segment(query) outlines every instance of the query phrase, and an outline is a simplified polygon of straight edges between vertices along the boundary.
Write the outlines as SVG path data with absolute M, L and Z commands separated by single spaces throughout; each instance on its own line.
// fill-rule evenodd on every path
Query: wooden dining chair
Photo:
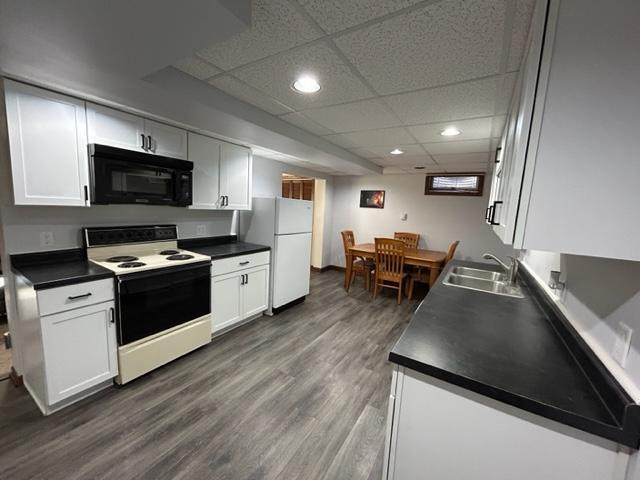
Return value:
M 394 239 L 400 240 L 404 242 L 407 248 L 417 249 L 420 237 L 420 235 L 416 233 L 406 232 L 394 232 Z
M 397 304 L 401 303 L 403 284 L 408 275 L 404 271 L 405 252 L 406 244 L 401 240 L 382 238 L 375 238 L 375 262 L 374 289 L 373 298 L 376 299 L 379 288 L 390 288 L 398 290 L 397 299 Z
M 411 300 L 413 295 L 414 284 L 417 282 L 422 283 L 429 284 L 430 273 L 430 269 L 425 269 L 415 272 L 410 272 L 409 276 L 408 295 L 409 300 Z M 451 261 L 460 242 L 459 240 L 455 240 L 449 247 L 444 262 L 443 260 L 442 269 L 450 261 Z
M 367 290 L 370 290 L 371 286 L 371 276 L 374 269 L 374 262 L 358 257 L 357 257 L 352 260 L 351 278 L 346 278 L 346 270 L 345 273 L 345 287 L 348 292 L 356 275 L 364 276 L 364 285 Z M 345 261 L 348 261 L 349 255 L 349 248 L 355 245 L 355 240 L 353 231 L 349 230 L 341 231 L 341 234 L 343 242 Z

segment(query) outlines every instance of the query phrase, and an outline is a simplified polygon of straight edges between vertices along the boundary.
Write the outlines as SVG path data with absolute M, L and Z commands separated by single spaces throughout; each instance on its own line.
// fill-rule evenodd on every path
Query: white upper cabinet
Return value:
M 147 136 L 149 151 L 155 154 L 174 158 L 187 159 L 187 131 L 183 129 L 146 119 L 145 120 L 145 132 Z
M 636 187 L 640 174 L 636 140 L 640 117 L 640 67 L 637 60 L 637 46 L 640 42 L 637 20 L 640 16 L 640 3 L 633 0 L 620 0 L 615 7 L 597 0 L 541 0 L 537 3 L 529 40 L 504 137 L 503 164 L 500 178 L 493 177 L 490 206 L 495 211 L 493 228 L 502 240 L 519 248 L 640 261 L 637 239 L 640 235 L 637 207 L 640 203 L 640 190 Z
M 193 202 L 190 208 L 199 209 L 216 209 L 220 207 L 221 201 L 219 191 L 220 157 L 220 150 L 222 142 L 213 138 L 202 135 L 189 132 L 188 137 L 188 150 L 189 154 L 188 159 L 194 163 L 193 178 Z
M 89 143 L 93 143 L 107 145 L 131 150 L 146 151 L 147 140 L 145 136 L 145 121 L 143 118 L 117 110 L 102 106 L 88 103 L 87 106 L 87 117 L 88 139 Z
M 111 108 L 93 104 L 87 104 L 87 123 L 89 143 L 94 143 L 150 153 L 181 159 L 187 159 L 187 132 L 183 129 L 147 119 Z
M 640 163 L 638 152 L 638 132 L 640 125 L 640 64 L 638 60 L 640 4 L 637 0 L 621 0 L 611 3 L 598 0 L 552 0 L 550 14 L 550 28 L 546 37 L 541 72 L 541 86 L 535 108 L 533 131 L 528 153 L 527 166 L 529 176 L 525 178 L 528 209 L 516 235 L 516 241 L 525 248 L 640 261 L 640 228 L 638 208 L 640 204 Z
M 241 210 L 251 210 L 251 204 L 252 155 L 249 148 L 227 143 L 223 143 L 221 147 L 220 170 L 220 194 L 223 198 L 222 208 Z
M 88 155 L 86 129 L 85 106 L 83 101 L 55 93 L 10 81 L 5 79 L 5 93 L 14 196 L 15 205 L 37 205 L 88 206 Z

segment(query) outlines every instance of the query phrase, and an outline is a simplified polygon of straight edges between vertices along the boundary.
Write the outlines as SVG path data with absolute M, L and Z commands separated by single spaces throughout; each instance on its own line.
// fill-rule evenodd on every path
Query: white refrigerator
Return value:
M 247 242 L 267 245 L 271 247 L 271 278 L 270 307 L 267 313 L 307 295 L 309 291 L 313 210 L 313 202 L 277 197 L 253 197 L 252 211 L 242 212 L 240 218 L 240 228 L 242 239 Z

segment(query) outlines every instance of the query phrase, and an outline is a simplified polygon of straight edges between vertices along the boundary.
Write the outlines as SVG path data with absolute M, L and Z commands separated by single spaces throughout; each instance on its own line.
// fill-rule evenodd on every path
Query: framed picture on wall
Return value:
M 384 208 L 385 196 L 385 190 L 361 190 L 360 197 L 360 208 L 376 208 L 380 209 Z

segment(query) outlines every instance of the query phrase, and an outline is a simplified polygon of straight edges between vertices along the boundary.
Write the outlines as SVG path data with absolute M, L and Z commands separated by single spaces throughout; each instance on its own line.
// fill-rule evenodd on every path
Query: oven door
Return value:
M 118 342 L 121 346 L 164 331 L 211 313 L 210 263 L 206 262 L 123 275 L 118 277 Z

